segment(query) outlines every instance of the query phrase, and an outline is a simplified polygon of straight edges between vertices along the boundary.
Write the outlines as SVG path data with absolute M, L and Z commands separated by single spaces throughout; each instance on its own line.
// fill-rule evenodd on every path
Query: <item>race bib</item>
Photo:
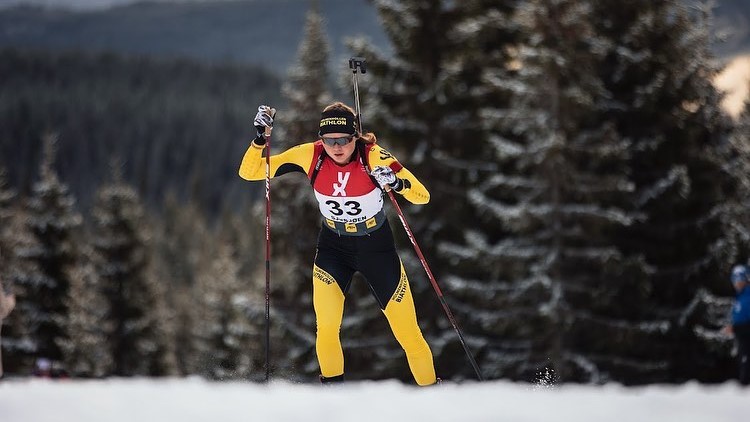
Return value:
M 380 188 L 375 188 L 365 195 L 355 196 L 325 195 L 316 190 L 315 195 L 319 205 L 320 212 L 324 218 L 337 222 L 353 224 L 363 222 L 373 217 L 383 209 L 383 200 Z

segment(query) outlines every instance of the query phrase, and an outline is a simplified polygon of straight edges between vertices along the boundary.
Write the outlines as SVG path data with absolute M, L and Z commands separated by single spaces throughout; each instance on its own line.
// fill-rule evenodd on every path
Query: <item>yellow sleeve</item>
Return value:
M 314 143 L 306 143 L 291 148 L 279 154 L 270 156 L 270 173 L 272 178 L 286 173 L 298 171 L 305 173 L 309 171 L 314 153 Z M 265 158 L 261 155 L 265 147 L 256 144 L 252 142 L 245 153 L 239 168 L 239 176 L 244 179 L 250 181 L 255 181 L 264 180 L 266 175 L 265 170 Z
M 392 154 L 380 146 L 376 144 L 370 149 L 369 156 L 369 163 L 371 168 L 378 166 L 390 166 L 394 163 L 398 163 L 402 167 L 395 175 L 404 181 L 404 188 L 397 192 L 410 202 L 414 204 L 425 204 L 429 202 L 430 198 L 429 192 L 426 188 L 409 170 L 402 166 Z

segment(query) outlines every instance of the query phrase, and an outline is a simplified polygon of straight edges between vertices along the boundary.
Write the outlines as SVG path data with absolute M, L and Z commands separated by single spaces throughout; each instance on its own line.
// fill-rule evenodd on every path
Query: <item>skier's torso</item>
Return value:
M 735 283 L 742 281 L 748 284 L 740 291 L 736 293 L 736 299 L 732 311 L 732 323 L 735 325 L 750 323 L 750 272 L 746 266 L 742 265 L 738 265 L 733 268 L 732 275 L 732 282 Z
M 313 183 L 313 190 L 318 203 L 320 212 L 324 219 L 326 226 L 342 235 L 364 235 L 380 227 L 385 220 L 383 212 L 383 197 L 381 189 L 374 184 L 357 152 L 355 152 L 353 160 L 345 165 L 339 165 L 329 158 L 324 158 Z M 320 147 L 320 152 L 316 151 L 313 161 L 317 162 L 319 155 L 323 153 Z M 309 173 L 308 177 L 312 177 L 313 173 Z
M 384 219 L 382 192 L 369 175 L 365 167 L 388 166 L 395 172 L 398 177 L 408 182 L 399 193 L 412 203 L 423 204 L 429 202 L 429 193 L 419 180 L 398 162 L 394 156 L 376 144 L 362 144 L 357 146 L 352 161 L 344 165 L 337 165 L 332 158 L 325 156 L 321 140 L 292 147 L 280 154 L 271 156 L 270 174 L 272 178 L 291 172 L 303 172 L 312 182 L 315 196 L 326 227 L 341 235 L 361 236 L 372 232 L 382 226 Z M 246 152 L 239 170 L 240 176 L 247 180 L 263 180 L 265 176 L 264 160 L 261 156 L 264 147 L 252 143 Z M 361 157 L 368 157 L 366 161 Z

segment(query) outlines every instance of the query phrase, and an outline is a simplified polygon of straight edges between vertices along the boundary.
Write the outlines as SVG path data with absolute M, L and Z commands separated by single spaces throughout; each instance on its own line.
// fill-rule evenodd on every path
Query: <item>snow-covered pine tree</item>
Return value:
M 113 374 L 120 376 L 145 375 L 169 375 L 176 372 L 176 364 L 173 338 L 174 334 L 167 323 L 165 292 L 167 288 L 161 281 L 149 276 L 149 258 L 147 245 L 150 234 L 150 230 L 140 198 L 134 189 L 121 180 L 117 166 L 113 165 L 113 181 L 98 190 L 93 212 L 95 223 L 93 245 L 96 255 L 96 269 L 108 306 L 107 320 L 110 325 L 109 339 L 113 363 Z
M 5 168 L 0 167 L 0 303 L 5 299 L 5 308 L 0 313 L 0 333 L 2 330 L 2 326 L 7 324 L 6 318 L 11 306 L 10 298 L 14 293 L 14 289 L 11 282 L 10 277 L 13 271 L 12 266 L 14 266 L 13 257 L 16 242 L 13 239 L 13 201 L 16 195 L 9 187 L 7 181 Z M 0 375 L 2 375 L 2 350 L 0 350 Z M 1 304 L 0 308 L 4 308 Z M 4 347 L 1 343 L 0 347 Z
M 633 382 L 678 381 L 696 378 L 705 381 L 725 380 L 733 374 L 732 364 L 725 348 L 713 333 L 720 325 L 710 305 L 717 295 L 728 292 L 727 277 L 737 251 L 734 231 L 728 226 L 732 219 L 728 203 L 737 197 L 737 176 L 724 171 L 726 160 L 728 121 L 720 106 L 720 95 L 712 83 L 718 67 L 710 52 L 711 15 L 709 9 L 694 8 L 669 0 L 606 1 L 591 1 L 597 17 L 593 22 L 596 32 L 604 39 L 605 59 L 599 67 L 599 75 L 611 96 L 605 117 L 612 122 L 617 134 L 631 143 L 630 176 L 635 186 L 633 205 L 642 218 L 619 234 L 619 246 L 627 253 L 642 254 L 650 270 L 650 291 L 645 300 L 634 305 L 653 317 L 664 320 L 663 331 L 642 354 L 647 360 L 659 360 L 665 363 L 647 374 L 622 375 L 620 379 Z
M 289 102 L 289 110 L 279 115 L 279 122 L 283 123 L 283 147 L 289 147 L 301 142 L 316 139 L 317 135 L 318 125 L 323 107 L 331 101 L 331 96 L 328 88 L 330 77 L 329 70 L 330 46 L 325 29 L 325 22 L 318 10 L 318 1 L 312 1 L 310 10 L 306 13 L 306 21 L 302 39 L 299 45 L 295 62 L 289 71 L 288 77 L 282 88 L 284 96 Z
M 502 79 L 511 66 L 508 50 L 518 35 L 511 19 L 516 2 L 403 0 L 405 1 L 374 1 L 393 48 L 392 55 L 377 51 L 364 40 L 357 40 L 350 44 L 355 53 L 368 60 L 368 73 L 360 78 L 365 129 L 375 131 L 382 145 L 393 152 L 431 191 L 431 203 L 420 207 L 403 207 L 409 222 L 439 283 L 443 283 L 443 275 L 456 269 L 455 255 L 438 250 L 439 241 L 461 243 L 465 232 L 479 222 L 475 209 L 466 206 L 468 189 L 498 169 L 492 159 L 485 128 L 479 114 L 481 104 L 491 102 L 500 107 L 508 103 L 508 93 L 486 90 L 482 77 L 492 69 Z M 443 312 L 397 220 L 392 224 L 403 248 L 401 255 L 410 277 L 421 327 L 432 347 L 439 373 L 445 378 L 466 370 L 471 370 L 456 337 Z M 452 286 L 442 284 L 449 304 L 453 304 L 454 292 Z M 475 349 L 481 345 L 481 339 L 469 333 L 467 340 Z M 464 325 L 462 309 L 457 315 L 459 325 Z M 404 379 L 408 375 L 404 368 L 396 368 Z
M 79 264 L 80 229 L 82 218 L 75 208 L 75 201 L 65 184 L 60 181 L 54 168 L 56 136 L 48 135 L 44 141 L 44 156 L 40 168 L 40 180 L 33 185 L 31 195 L 26 206 L 25 229 L 16 234 L 22 242 L 15 251 L 19 266 L 10 277 L 17 296 L 17 305 L 10 321 L 11 328 L 4 345 L 8 364 L 6 368 L 9 373 L 27 374 L 31 372 L 35 358 L 43 357 L 59 363 L 65 358 L 59 344 L 69 339 L 68 326 L 68 299 L 70 291 L 70 271 Z
M 317 378 L 318 373 L 314 340 L 315 321 L 312 305 L 312 271 L 317 236 L 321 223 L 316 201 L 311 191 L 309 180 L 303 174 L 293 173 L 274 180 L 272 190 L 272 245 L 273 249 L 272 270 L 272 306 L 277 316 L 273 323 L 281 325 L 283 337 L 273 342 L 274 367 L 277 376 L 288 370 L 288 377 Z M 290 107 L 279 114 L 279 129 L 283 129 L 275 139 L 281 140 L 273 150 L 280 151 L 304 142 L 310 142 L 316 139 L 320 115 L 324 107 L 332 101 L 328 88 L 330 48 L 325 29 L 325 23 L 318 10 L 317 2 L 312 2 L 308 12 L 302 40 L 299 45 L 296 60 L 283 87 L 283 95 L 289 102 Z M 309 333 L 303 337 L 297 333 Z M 257 245 L 263 245 L 260 238 Z
M 113 365 L 112 353 L 109 343 L 108 335 L 111 331 L 111 321 L 107 320 L 109 307 L 103 295 L 100 279 L 92 262 L 91 252 L 86 252 L 83 261 L 70 270 L 70 294 L 67 300 L 68 312 L 67 329 L 71 336 L 60 344 L 64 354 L 64 363 L 70 375 L 74 377 L 103 377 L 112 373 Z
M 375 1 L 385 31 L 393 47 L 392 55 L 377 50 L 364 39 L 355 39 L 348 44 L 356 54 L 367 59 L 368 72 L 360 77 L 360 94 L 363 99 L 362 111 L 365 130 L 375 132 L 382 146 L 390 150 L 423 181 L 431 192 L 431 203 L 426 207 L 407 207 L 407 211 L 416 215 L 410 222 L 429 256 L 434 249 L 432 241 L 435 237 L 459 236 L 464 227 L 463 187 L 470 183 L 474 160 L 481 160 L 484 150 L 475 109 L 470 102 L 469 90 L 475 88 L 467 78 L 476 78 L 478 59 L 464 59 L 461 55 L 468 49 L 456 27 L 466 12 L 462 9 L 479 2 L 463 2 L 415 0 Z M 502 16 L 501 7 L 493 7 L 489 14 Z
M 12 215 L 4 221 L 0 232 L 6 233 L 4 251 L 9 255 L 3 261 L 3 267 L 0 273 L 4 277 L 3 284 L 7 292 L 15 294 L 17 299 L 23 296 L 24 287 L 14 284 L 17 280 L 36 270 L 33 262 L 22 258 L 22 252 L 34 245 L 33 236 L 28 227 L 26 204 L 17 201 L 11 209 Z M 20 302 L 3 322 L 3 339 L 2 343 L 4 372 L 8 374 L 21 375 L 30 374 L 34 364 L 34 349 L 36 344 L 32 336 L 34 327 L 25 322 L 26 314 L 19 310 L 19 306 L 28 307 Z
M 745 102 L 743 109 L 734 123 L 727 150 L 724 156 L 724 169 L 727 180 L 737 180 L 737 194 L 731 198 L 726 198 L 726 211 L 724 223 L 727 227 L 727 246 L 725 250 L 724 259 L 727 264 L 745 264 L 750 261 L 750 198 L 750 97 Z M 714 327 L 727 325 L 731 323 L 731 314 L 729 310 L 734 303 L 735 290 L 731 287 L 729 275 L 726 274 L 726 291 L 722 292 L 724 297 L 720 298 L 713 294 L 699 294 L 693 301 L 691 311 L 704 314 L 704 320 L 708 320 L 709 324 Z M 712 349 L 720 352 L 724 351 L 724 356 L 728 356 L 733 345 L 732 341 L 725 336 L 720 336 L 709 330 L 703 330 L 702 334 L 712 343 Z
M 14 201 L 16 197 L 15 192 L 9 187 L 7 179 L 7 173 L 5 168 L 0 167 L 0 277 L 7 278 L 9 265 L 11 261 L 13 248 L 12 243 L 12 232 L 11 234 Z
M 750 207 L 750 97 L 748 97 L 741 112 L 736 121 L 730 139 L 731 144 L 729 157 L 726 161 L 726 172 L 739 179 L 738 194 L 733 202 L 731 201 L 732 216 L 729 220 L 731 231 L 735 233 L 735 238 L 737 239 L 736 252 L 732 254 L 738 263 L 747 260 L 750 255 L 750 215 L 747 211 Z
M 193 330 L 193 334 L 197 356 L 195 372 L 212 379 L 223 380 L 257 378 L 262 377 L 264 338 L 264 329 L 261 322 L 250 318 L 249 311 L 253 303 L 258 303 L 262 292 L 253 291 L 253 286 L 246 283 L 240 278 L 239 267 L 233 247 L 227 242 L 218 242 L 214 260 L 205 272 L 199 274 L 193 292 L 195 310 Z
M 173 194 L 168 194 L 164 201 L 164 212 L 154 225 L 156 231 L 153 237 L 154 242 L 148 246 L 154 259 L 149 272 L 163 285 L 169 287 L 169 293 L 166 297 L 168 308 L 173 310 L 174 326 L 175 347 L 179 372 L 185 374 L 197 373 L 197 352 L 194 346 L 193 329 L 196 307 L 195 299 L 193 293 L 197 275 L 203 272 L 211 265 L 211 257 L 214 246 L 206 241 L 213 238 L 207 224 L 206 217 L 195 201 L 182 202 Z M 255 258 L 253 254 L 249 253 L 242 256 L 249 260 Z M 237 227 L 238 234 L 244 234 L 245 227 Z M 246 247 L 240 250 L 250 250 Z
M 591 29 L 592 11 L 584 1 L 531 1 L 521 5 L 515 18 L 526 38 L 512 52 L 511 68 L 484 68 L 482 92 L 512 93 L 512 100 L 507 108 L 487 101 L 481 112 L 499 172 L 469 189 L 469 201 L 479 216 L 476 229 L 466 231 L 462 244 L 441 243 L 443 253 L 459 264 L 448 280 L 460 302 L 455 308 L 469 321 L 469 331 L 485 339 L 485 353 L 479 362 L 488 376 L 531 380 L 548 365 L 562 380 L 600 382 L 609 379 L 611 366 L 622 353 L 615 344 L 607 343 L 600 329 L 625 332 L 633 338 L 641 334 L 617 329 L 628 321 L 640 321 L 641 315 L 625 312 L 612 304 L 625 299 L 637 301 L 644 290 L 644 269 L 637 256 L 627 256 L 615 245 L 613 236 L 637 217 L 627 206 L 632 187 L 627 178 L 627 145 L 605 120 L 596 119 L 598 110 L 605 106 L 607 94 L 596 73 L 601 41 Z

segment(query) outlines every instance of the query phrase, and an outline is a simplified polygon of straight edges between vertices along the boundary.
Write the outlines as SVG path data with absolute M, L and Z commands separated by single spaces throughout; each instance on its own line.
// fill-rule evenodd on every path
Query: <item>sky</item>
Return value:
M 714 386 L 691 383 L 679 386 L 655 386 L 628 388 L 613 384 L 604 386 L 576 385 L 544 387 L 500 381 L 487 382 L 447 383 L 432 387 L 420 388 L 393 381 L 347 383 L 340 387 L 276 382 L 266 385 L 239 382 L 213 383 L 198 378 L 157 380 L 144 378 L 89 381 L 26 379 L 0 382 L 0 419 L 4 422 L 163 422 L 167 421 L 186 422 L 200 421 L 241 422 L 269 421 L 278 422 L 354 421 L 365 422 L 512 421 L 637 422 L 738 422 L 748 417 L 748 391 L 733 382 Z
M 723 107 L 727 110 L 730 115 L 736 118 L 742 110 L 750 88 L 750 55 L 741 55 L 734 58 L 728 62 L 724 70 L 719 74 L 715 80 L 715 85 L 720 89 L 726 93 L 722 103 Z
M 134 3 L 140 0 L 0 0 L 0 9 L 13 6 L 20 4 L 29 4 L 50 6 L 57 7 L 63 7 L 76 10 L 92 10 Z M 199 0 L 150 0 L 149 1 L 176 2 L 180 2 L 201 1 Z M 222 0 L 213 0 L 217 2 Z

